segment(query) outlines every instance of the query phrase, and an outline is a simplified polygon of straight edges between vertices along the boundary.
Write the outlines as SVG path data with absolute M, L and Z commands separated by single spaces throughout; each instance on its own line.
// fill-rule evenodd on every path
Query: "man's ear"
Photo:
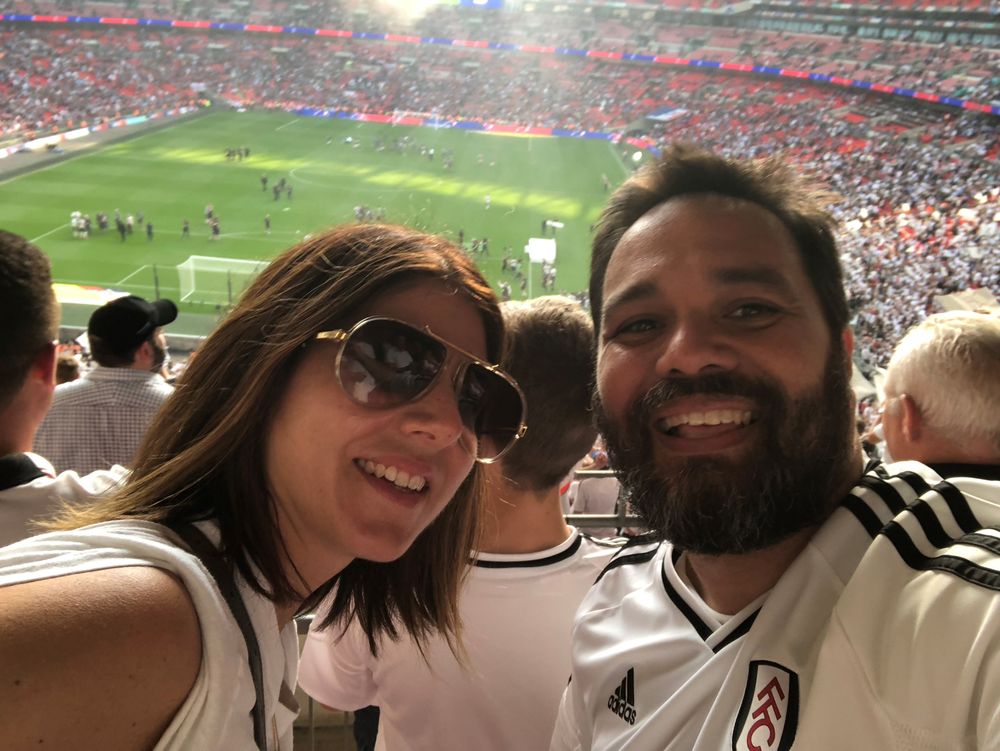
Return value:
M 153 351 L 151 343 L 147 340 L 142 343 L 135 351 L 133 357 L 133 366 L 140 366 L 144 369 L 151 367 L 153 360 Z
M 54 342 L 50 342 L 43 347 L 37 354 L 32 362 L 29 373 L 29 377 L 37 379 L 47 384 L 55 386 L 55 379 L 57 360 L 57 346 Z
M 919 441 L 924 428 L 922 415 L 916 401 L 908 394 L 904 393 L 899 396 L 902 412 L 901 429 L 906 440 L 911 443 Z

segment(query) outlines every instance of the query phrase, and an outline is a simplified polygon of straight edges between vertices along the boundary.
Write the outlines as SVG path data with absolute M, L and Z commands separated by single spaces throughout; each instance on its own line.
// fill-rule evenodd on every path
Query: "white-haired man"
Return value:
M 890 453 L 895 460 L 914 460 L 936 467 L 940 465 L 1000 466 L 1000 316 L 964 311 L 952 311 L 931 316 L 908 332 L 894 351 L 887 370 L 884 411 L 882 420 L 886 443 Z M 954 476 L 957 468 L 946 466 L 941 476 Z

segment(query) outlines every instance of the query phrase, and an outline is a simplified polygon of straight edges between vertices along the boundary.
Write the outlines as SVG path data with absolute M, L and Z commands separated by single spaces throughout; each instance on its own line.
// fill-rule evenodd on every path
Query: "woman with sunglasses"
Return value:
M 317 616 L 330 624 L 357 619 L 373 645 L 404 632 L 420 640 L 435 631 L 457 637 L 456 591 L 476 530 L 478 462 L 496 460 L 524 431 L 524 402 L 515 383 L 488 362 L 499 360 L 503 323 L 492 290 L 462 251 L 440 239 L 398 227 L 363 225 L 335 229 L 295 246 L 271 263 L 206 342 L 151 427 L 128 482 L 119 492 L 86 508 L 68 509 L 48 533 L 0 550 L 0 748 L 147 749 L 289 749 L 292 742 L 297 645 L 293 616 L 311 609 L 336 587 L 330 610 Z

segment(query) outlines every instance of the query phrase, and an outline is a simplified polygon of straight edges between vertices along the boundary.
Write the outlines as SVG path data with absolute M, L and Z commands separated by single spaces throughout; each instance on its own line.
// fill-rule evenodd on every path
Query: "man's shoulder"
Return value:
M 82 398 L 85 398 L 97 388 L 96 382 L 89 377 L 88 373 L 73 381 L 57 385 L 54 390 L 52 404 L 53 408 L 63 404 L 70 404 Z
M 947 704 L 939 705 L 941 693 L 926 690 L 936 685 L 946 692 L 963 692 L 986 685 L 987 677 L 996 673 L 1000 648 L 1000 483 L 987 479 L 963 476 L 945 477 L 932 469 L 911 465 L 894 465 L 878 479 L 869 479 L 863 492 L 874 516 L 880 513 L 892 514 L 876 531 L 866 527 L 872 541 L 835 605 L 829 638 L 833 664 L 854 672 L 874 690 L 878 702 L 891 709 L 897 722 L 923 728 L 926 717 L 940 715 L 941 727 L 966 727 L 966 709 L 972 717 L 980 700 L 991 705 L 985 711 L 995 711 L 997 682 L 991 691 L 974 690 L 972 703 L 955 717 Z M 889 508 L 878 512 L 878 503 Z
M 161 376 L 157 374 L 149 374 L 153 377 L 144 382 L 148 390 L 164 400 L 174 393 L 175 387 L 169 383 Z
M 914 592 L 928 588 L 938 592 L 974 588 L 1000 595 L 1000 482 L 990 479 L 988 472 L 978 478 L 971 469 L 960 476 L 944 477 L 932 468 L 913 462 L 905 462 L 868 472 L 844 504 L 873 540 L 852 581 L 852 586 L 872 591 L 883 589 L 887 597 L 898 598 L 897 591 Z
M 618 554 L 627 543 L 627 539 L 622 537 L 605 537 L 593 536 L 583 531 L 579 531 L 579 547 L 574 556 L 579 563 L 589 571 L 592 582 L 605 569 L 611 559 Z
M 581 549 L 585 551 L 608 551 L 608 555 L 615 555 L 623 548 L 630 544 L 630 538 L 618 536 L 608 537 L 588 533 L 585 529 L 580 531 L 581 543 Z
M 662 580 L 662 560 L 668 545 L 651 534 L 633 538 L 619 548 L 599 573 L 588 597 L 592 608 L 599 608 L 603 602 L 618 602 L 623 595 Z
M 94 496 L 106 493 L 124 484 L 130 471 L 121 465 L 115 465 L 105 470 L 96 470 L 83 476 L 72 470 L 62 472 L 53 477 L 38 481 L 37 492 L 59 497 L 68 502 L 73 502 L 87 500 Z

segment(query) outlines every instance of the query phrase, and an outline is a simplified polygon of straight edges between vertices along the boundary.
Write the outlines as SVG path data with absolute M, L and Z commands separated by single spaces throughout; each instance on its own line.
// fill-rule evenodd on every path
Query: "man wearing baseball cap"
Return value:
M 51 408 L 36 436 L 35 450 L 49 459 L 58 471 L 75 470 L 81 474 L 117 465 L 129 466 L 152 417 L 173 390 L 160 374 L 166 355 L 166 342 L 161 328 L 177 318 L 177 306 L 167 298 L 150 302 L 136 296 L 126 296 L 114 300 L 93 312 L 88 325 L 89 349 L 98 366 L 78 380 L 57 386 Z

